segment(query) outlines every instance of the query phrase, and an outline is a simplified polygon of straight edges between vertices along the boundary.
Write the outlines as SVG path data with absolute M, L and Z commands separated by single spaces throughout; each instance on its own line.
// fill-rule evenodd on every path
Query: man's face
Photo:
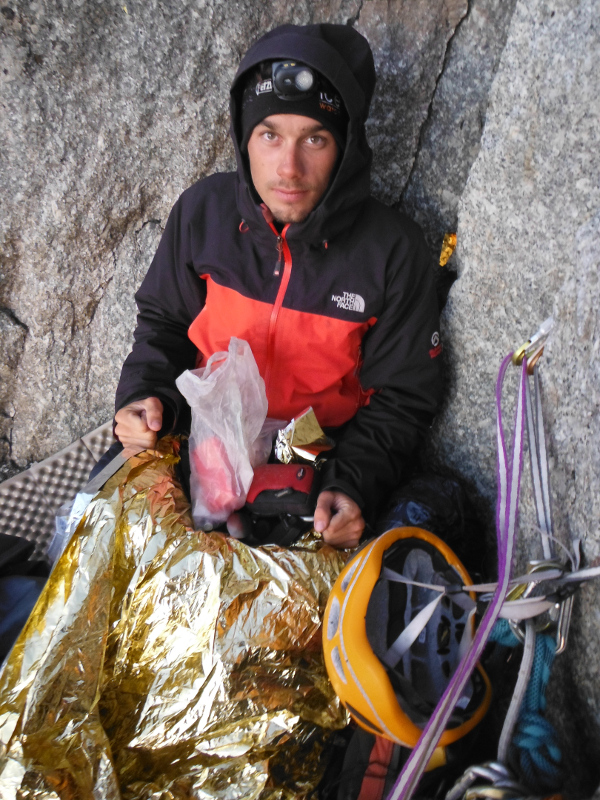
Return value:
M 332 134 L 317 121 L 309 117 L 287 114 L 278 114 L 267 117 L 253 129 L 248 144 L 248 153 L 252 178 L 256 191 L 277 220 L 284 223 L 299 222 L 305 219 L 317 204 L 327 189 L 338 156 L 338 147 Z

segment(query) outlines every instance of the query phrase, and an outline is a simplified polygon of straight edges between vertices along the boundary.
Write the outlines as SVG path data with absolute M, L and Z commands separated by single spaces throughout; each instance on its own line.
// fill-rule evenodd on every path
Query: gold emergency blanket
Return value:
M 0 677 L 0 798 L 10 799 L 181 800 L 185 798 L 282 800 L 307 797 L 318 783 L 323 769 L 323 747 L 329 731 L 345 726 L 347 718 L 328 681 L 321 653 L 320 628 L 327 597 L 346 557 L 309 533 L 291 550 L 270 546 L 254 549 L 222 534 L 193 531 L 187 503 L 174 477 L 177 443 L 167 438 L 159 444 L 160 450 L 143 453 L 129 461 L 96 496 L 52 574 Z

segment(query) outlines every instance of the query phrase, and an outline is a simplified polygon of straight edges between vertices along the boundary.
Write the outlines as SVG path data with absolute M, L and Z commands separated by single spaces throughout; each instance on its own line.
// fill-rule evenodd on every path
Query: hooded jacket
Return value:
M 185 427 L 186 404 L 174 385 L 183 370 L 204 365 L 212 353 L 226 349 L 231 335 L 249 341 L 266 386 L 270 417 L 290 419 L 312 404 L 321 425 L 332 430 L 336 445 L 323 469 L 322 488 L 342 490 L 359 503 L 367 517 L 375 512 L 383 496 L 398 484 L 436 410 L 440 391 L 439 322 L 428 252 L 418 225 L 369 196 L 371 152 L 364 132 L 375 81 L 372 53 L 365 38 L 349 26 L 324 24 L 304 26 L 283 25 L 262 37 L 243 58 L 231 89 L 231 132 L 237 160 L 237 172 L 216 174 L 193 185 L 175 203 L 154 260 L 136 296 L 139 312 L 134 346 L 123 367 L 117 392 L 116 409 L 147 396 L 158 396 L 165 407 L 164 430 Z M 287 224 L 280 233 L 253 188 L 246 155 L 241 152 L 240 106 L 245 73 L 261 61 L 293 57 L 322 73 L 339 92 L 349 114 L 345 148 L 334 177 L 320 201 L 303 222 Z

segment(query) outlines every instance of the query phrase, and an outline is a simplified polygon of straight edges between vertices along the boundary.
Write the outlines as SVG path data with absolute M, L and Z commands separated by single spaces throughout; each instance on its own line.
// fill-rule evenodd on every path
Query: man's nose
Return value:
M 296 144 L 290 144 L 283 148 L 277 172 L 280 177 L 288 179 L 299 177 L 302 173 L 302 166 L 301 155 L 299 148 Z

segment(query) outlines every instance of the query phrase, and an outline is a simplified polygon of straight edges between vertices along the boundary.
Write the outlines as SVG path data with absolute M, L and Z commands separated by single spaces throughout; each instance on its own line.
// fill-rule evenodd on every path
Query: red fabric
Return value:
M 269 417 L 290 420 L 311 405 L 321 426 L 339 426 L 353 417 L 358 409 L 368 403 L 370 393 L 362 391 L 358 377 L 361 339 L 376 320 L 356 323 L 298 311 L 247 298 L 234 290 L 219 285 L 208 275 L 203 275 L 207 284 L 207 297 L 205 306 L 189 328 L 189 337 L 202 355 L 198 365 L 203 367 L 214 352 L 227 351 L 230 337 L 234 336 L 249 342 L 261 375 L 265 379 Z
M 394 747 L 394 743 L 382 737 L 377 736 L 371 752 L 369 764 L 365 773 L 357 800 L 382 800 L 385 784 Z
M 309 494 L 313 485 L 314 469 L 309 466 L 302 466 L 298 464 L 268 464 L 255 468 L 252 482 L 247 497 L 247 502 L 252 503 L 263 490 L 280 490 L 288 488 Z

